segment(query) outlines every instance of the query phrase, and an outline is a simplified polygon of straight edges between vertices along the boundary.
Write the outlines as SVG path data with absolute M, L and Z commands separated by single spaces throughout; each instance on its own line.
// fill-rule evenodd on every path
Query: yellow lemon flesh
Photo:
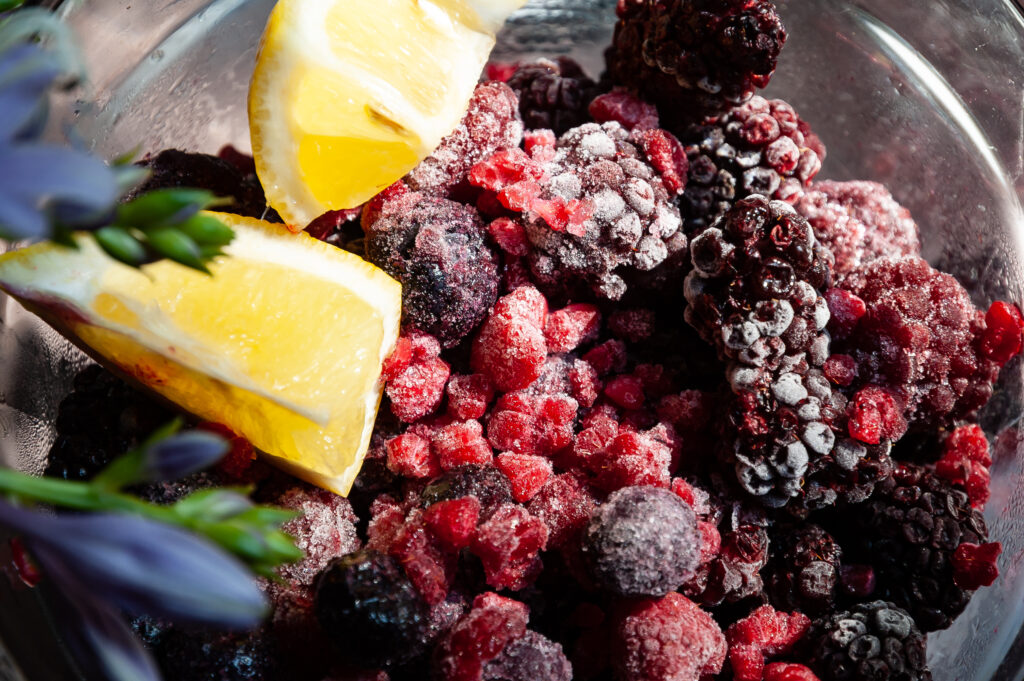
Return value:
M 301 229 L 325 211 L 356 207 L 397 180 L 428 155 L 460 122 L 502 22 L 526 0 L 280 0 L 271 14 L 263 38 L 249 93 L 250 133 L 257 172 L 270 203 L 293 229 Z
M 210 266 L 212 277 L 165 260 L 136 270 L 110 259 L 89 238 L 78 238 L 78 250 L 43 243 L 0 256 L 0 287 L 100 360 L 196 415 L 232 427 L 289 472 L 342 495 L 347 494 L 366 452 L 381 394 L 381 365 L 398 338 L 401 306 L 401 286 L 378 268 L 351 254 L 302 234 L 294 235 L 281 226 L 232 215 L 216 215 L 237 233 L 234 240 Z

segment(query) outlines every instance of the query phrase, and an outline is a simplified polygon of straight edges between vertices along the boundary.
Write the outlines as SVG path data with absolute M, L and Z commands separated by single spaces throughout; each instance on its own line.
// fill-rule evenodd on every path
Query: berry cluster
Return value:
M 275 614 L 257 633 L 200 636 L 143 620 L 137 623 L 171 677 L 366 681 L 663 681 L 792 681 L 927 680 L 924 633 L 950 625 L 974 592 L 997 578 L 1000 545 L 990 540 L 980 512 L 988 499 L 992 456 L 976 415 L 992 393 L 1000 369 L 1023 348 L 1024 316 L 1006 301 L 980 312 L 957 281 L 921 261 L 917 225 L 885 188 L 872 182 L 812 182 L 826 153 L 820 141 L 788 103 L 752 94 L 768 82 L 786 35 L 768 0 L 621 0 L 607 83 L 596 85 L 567 57 L 496 68 L 476 89 L 463 121 L 421 165 L 359 209 L 326 214 L 306 228 L 311 234 L 364 256 L 403 283 L 403 333 L 383 368 L 385 399 L 350 502 L 254 465 L 244 442 L 218 471 L 146 493 L 168 500 L 217 478 L 255 486 L 259 499 L 303 512 L 287 526 L 308 557 L 264 584 Z M 89 369 L 61 408 L 50 470 L 69 477 L 85 477 L 164 417 L 100 369 Z M 247 177 L 248 160 L 230 153 L 225 158 Z

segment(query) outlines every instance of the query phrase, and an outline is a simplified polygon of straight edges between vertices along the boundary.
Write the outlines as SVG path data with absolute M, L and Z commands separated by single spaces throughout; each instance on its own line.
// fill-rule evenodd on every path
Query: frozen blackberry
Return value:
M 891 392 L 900 403 L 905 418 L 912 429 L 930 429 L 944 426 L 955 420 L 970 418 L 991 396 L 1003 357 L 995 357 L 984 349 L 989 330 L 984 313 L 975 308 L 966 291 L 952 276 L 939 272 L 919 258 L 876 259 L 862 269 L 862 275 L 851 280 L 850 293 L 857 308 L 852 323 L 844 319 L 845 312 L 840 310 L 834 326 L 834 351 L 853 358 L 856 369 L 855 377 L 849 388 L 851 392 L 866 386 L 877 386 Z M 838 306 L 830 296 L 832 307 Z
M 159 152 L 156 156 L 145 158 L 138 164 L 152 171 L 150 177 L 140 186 L 132 192 L 131 197 L 156 189 L 185 187 L 209 190 L 219 197 L 232 199 L 231 203 L 217 207 L 219 211 L 260 219 L 281 221 L 276 212 L 268 206 L 262 187 L 254 175 L 244 175 L 235 164 L 216 156 L 170 149 Z
M 422 492 L 422 500 L 424 507 L 440 502 L 469 496 L 474 497 L 481 503 L 481 518 L 487 518 L 501 505 L 513 502 L 512 488 L 508 479 L 497 467 L 489 465 L 468 465 L 447 472 L 427 485 Z
M 694 125 L 679 133 L 685 147 L 689 164 L 688 180 L 680 204 L 685 231 L 690 236 L 709 226 L 738 200 L 754 194 L 793 202 L 819 170 L 825 157 L 825 150 L 819 139 L 788 103 L 755 96 L 750 101 L 700 125 Z
M 907 209 L 898 204 L 886 188 L 875 182 L 857 181 L 843 182 L 824 181 L 815 183 L 794 205 L 798 211 L 808 219 L 820 241 L 831 250 L 835 259 L 834 272 L 839 283 L 849 275 L 857 272 L 871 261 L 886 257 L 916 256 L 920 254 L 919 230 Z
M 877 582 L 876 594 L 910 612 L 919 627 L 926 632 L 946 628 L 965 608 L 973 592 L 960 587 L 955 579 L 953 554 L 961 544 L 986 544 L 989 534 L 980 512 L 972 507 L 967 493 L 940 478 L 929 468 L 907 464 L 899 468 L 892 479 L 879 485 L 871 499 L 858 507 L 853 515 L 855 529 L 844 543 L 853 562 L 870 564 L 874 569 Z
M 616 84 L 635 87 L 659 106 L 663 114 L 678 118 L 716 112 L 749 99 L 756 89 L 765 87 L 775 70 L 777 59 L 786 39 L 786 32 L 772 2 L 764 0 L 621 0 L 618 5 L 618 17 L 612 46 L 606 54 L 609 75 Z
M 415 658 L 425 650 L 429 625 L 429 609 L 395 558 L 368 551 L 360 551 L 331 561 L 319 575 L 316 582 L 315 609 L 317 618 L 338 650 L 351 662 L 359 666 L 384 667 L 403 663 Z
M 515 93 L 503 82 L 487 81 L 477 85 L 466 112 L 460 123 L 427 158 L 422 161 L 406 176 L 405 181 L 411 188 L 422 193 L 462 201 L 471 201 L 476 194 L 468 182 L 468 174 L 473 165 L 499 150 L 519 147 L 523 134 L 523 124 L 518 113 L 519 101 Z
M 528 129 L 551 129 L 558 136 L 572 128 L 589 121 L 588 106 L 597 93 L 597 86 L 583 71 L 579 64 L 570 58 L 562 56 L 552 59 L 543 59 L 519 65 L 506 83 L 519 96 L 519 109 L 523 122 Z
M 483 667 L 482 681 L 572 681 L 572 666 L 562 650 L 562 646 L 531 630 L 527 630 L 523 635 L 506 645 L 499 655 L 486 663 Z
M 696 527 L 696 518 L 691 507 L 672 491 L 656 487 L 627 487 L 612 493 L 606 502 L 596 509 L 583 536 L 581 553 L 590 575 L 598 585 L 617 595 L 636 597 L 647 596 L 662 596 L 677 589 L 690 577 L 697 566 L 700 540 Z
M 550 295 L 577 292 L 582 284 L 604 299 L 619 300 L 627 290 L 623 274 L 651 271 L 687 244 L 677 236 L 681 223 L 674 200 L 685 182 L 686 157 L 677 139 L 660 129 L 629 132 L 615 121 L 601 125 L 590 123 L 571 129 L 558 140 L 556 146 L 533 146 L 531 159 L 521 152 L 498 154 L 476 166 L 469 177 L 473 183 L 494 193 L 504 207 L 520 213 L 528 242 L 527 260 L 533 277 Z
M 850 610 L 834 614 L 815 621 L 806 639 L 809 656 L 808 664 L 822 681 L 873 681 L 881 679 L 888 681 L 930 681 L 931 675 L 926 663 L 926 639 L 908 613 L 894 604 L 880 600 L 856 605 Z
M 56 438 L 50 450 L 45 475 L 71 480 L 88 480 L 113 459 L 139 444 L 156 429 L 174 418 L 175 413 L 97 365 L 90 365 L 76 375 L 72 391 L 60 402 L 56 423 Z
M 842 550 L 833 538 L 822 527 L 813 524 L 776 526 L 772 534 L 771 557 L 765 569 L 766 592 L 773 606 L 782 611 L 797 611 L 813 616 L 829 612 L 835 608 L 836 590 L 840 573 Z
M 436 336 L 445 348 L 454 346 L 480 323 L 497 297 L 499 279 L 497 257 L 485 242 L 483 224 L 474 208 L 444 199 L 409 191 L 383 202 L 379 209 L 364 215 L 364 228 L 366 232 L 366 258 L 403 283 L 403 322 L 406 326 Z
M 829 355 L 828 306 L 822 294 L 830 280 L 830 253 L 819 244 L 809 224 L 787 204 L 756 195 L 743 200 L 692 241 L 691 252 L 694 270 L 686 277 L 684 293 L 688 302 L 684 317 L 727 362 L 727 375 L 733 394 L 725 434 L 728 453 L 741 487 L 770 506 L 781 507 L 800 494 L 810 464 L 831 454 L 837 438 L 832 425 L 843 409 L 821 369 Z

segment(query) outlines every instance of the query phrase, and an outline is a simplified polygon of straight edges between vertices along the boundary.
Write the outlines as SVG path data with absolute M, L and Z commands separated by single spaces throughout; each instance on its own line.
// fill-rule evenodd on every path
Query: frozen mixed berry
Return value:
M 397 560 L 416 589 L 429 606 L 436 607 L 448 597 L 454 579 L 457 566 L 456 557 L 450 553 L 447 546 L 428 527 L 423 511 L 414 509 L 395 533 L 388 549 L 389 554 Z
M 966 541 L 960 545 L 954 553 L 952 559 L 954 580 L 959 587 L 970 590 L 992 585 L 999 575 L 997 560 L 1002 551 L 1002 545 L 998 542 L 992 542 L 978 545 Z
M 213 155 L 168 149 L 154 156 L 147 156 L 138 164 L 150 171 L 150 176 L 143 184 L 133 190 L 131 197 L 138 196 L 146 192 L 158 189 L 183 187 L 205 189 L 220 197 L 231 200 L 226 205 L 218 206 L 217 210 L 253 218 L 280 221 L 275 211 L 268 206 L 263 189 L 254 174 L 243 173 L 235 164 Z
M 798 211 L 808 219 L 821 242 L 831 250 L 835 258 L 834 271 L 840 282 L 848 276 L 856 273 L 873 260 L 889 257 L 916 256 L 920 254 L 919 230 L 907 209 L 898 204 L 886 188 L 878 183 L 863 181 L 836 182 L 823 181 L 814 183 L 795 205 Z
M 219 681 L 272 681 L 284 672 L 272 636 L 262 629 L 256 632 L 226 633 L 215 633 L 160 626 L 149 635 L 144 637 L 164 678 L 188 680 L 195 679 L 215 679 Z
M 943 444 L 942 455 L 935 465 L 935 471 L 938 476 L 965 489 L 974 508 L 983 509 L 990 496 L 990 482 L 989 467 L 992 463 L 988 440 L 978 424 L 969 424 L 955 429 L 946 438 Z
M 624 681 L 697 681 L 704 676 L 719 673 L 724 662 L 727 648 L 724 635 L 711 616 L 681 594 L 673 592 L 660 599 L 645 599 L 625 606 L 625 612 L 616 620 L 613 638 L 613 658 L 619 677 Z
M 985 315 L 974 307 L 966 291 L 952 276 L 936 271 L 923 260 L 909 257 L 898 259 L 878 259 L 867 265 L 848 291 L 862 302 L 865 310 L 844 338 L 838 328 L 834 351 L 852 357 L 856 363 L 856 379 L 850 388 L 873 385 L 886 389 L 896 397 L 911 428 L 920 429 L 943 426 L 955 420 L 969 418 L 989 400 L 1001 364 L 985 350 L 985 340 L 989 335 Z
M 906 611 L 891 603 L 879 600 L 857 605 L 849 610 L 827 616 L 815 621 L 807 637 L 808 665 L 822 681 L 874 681 L 880 679 L 891 681 L 931 681 L 926 659 L 926 638 Z
M 536 578 L 542 568 L 540 554 L 547 546 L 548 530 L 543 521 L 533 516 L 524 507 L 514 504 L 506 504 L 497 508 L 491 516 L 478 527 L 476 536 L 470 551 L 482 561 L 487 584 L 498 589 L 520 590 Z
M 360 551 L 331 561 L 317 578 L 315 606 L 317 617 L 338 651 L 354 664 L 371 667 L 384 667 L 409 661 L 424 652 L 427 639 L 429 609 L 395 558 L 368 551 Z
M 709 226 L 735 202 L 754 193 L 793 202 L 819 171 L 826 151 L 816 136 L 788 103 L 755 96 L 750 101 L 700 125 L 692 126 L 679 133 L 689 160 L 688 181 L 679 205 L 686 233 L 691 235 Z
M 948 627 L 966 606 L 973 592 L 959 585 L 955 579 L 953 557 L 959 546 L 967 543 L 977 545 L 988 541 L 988 530 L 979 511 L 971 507 L 968 495 L 924 467 L 908 464 L 900 467 L 892 479 L 880 485 L 873 496 L 852 514 L 853 524 L 849 529 L 835 528 L 851 535 L 843 543 L 852 562 L 870 564 L 874 570 L 877 595 L 909 611 L 920 628 L 926 632 Z
M 440 357 L 441 349 L 439 341 L 431 335 L 412 329 L 400 337 L 393 352 L 384 362 L 382 373 L 387 382 L 385 392 L 390 401 L 391 411 L 400 421 L 413 423 L 437 410 L 443 398 L 446 384 L 450 375 L 450 366 Z
M 520 112 L 524 125 L 530 129 L 549 129 L 558 135 L 589 121 L 588 106 L 597 92 L 597 86 L 584 72 L 578 63 L 568 57 L 560 56 L 553 59 L 541 59 L 519 65 L 506 83 L 518 95 Z
M 472 346 L 471 365 L 474 370 L 487 376 L 499 391 L 508 391 L 520 390 L 527 387 L 541 375 L 548 352 L 544 331 L 547 313 L 547 303 L 542 294 L 533 287 L 525 286 L 516 289 L 500 299 L 483 325 Z
M 413 190 L 429 195 L 460 200 L 471 200 L 474 193 L 468 182 L 468 171 L 478 162 L 497 151 L 518 147 L 522 139 L 523 125 L 518 112 L 519 100 L 515 93 L 503 82 L 487 81 L 477 85 L 465 115 L 456 129 L 444 139 L 438 147 L 406 176 L 405 181 Z
M 766 592 L 773 606 L 785 611 L 796 611 L 815 616 L 831 611 L 835 606 L 841 568 L 842 549 L 831 535 L 820 526 L 812 524 L 776 526 L 772 534 L 771 557 L 765 568 Z
M 640 130 L 657 128 L 661 127 L 658 112 L 654 105 L 642 99 L 629 89 L 625 88 L 614 88 L 611 92 L 605 93 L 594 98 L 589 107 L 590 116 L 596 123 L 604 123 L 615 120 L 628 130 Z
M 470 611 L 460 619 L 442 639 L 434 651 L 433 662 L 434 676 L 442 681 L 483 681 L 485 666 L 500 655 L 512 643 L 526 634 L 529 611 L 523 603 L 488 592 L 477 596 Z
M 671 490 L 653 487 L 627 487 L 615 492 L 595 511 L 583 536 L 581 552 L 589 573 L 595 583 L 611 593 L 623 596 L 662 596 L 679 588 L 691 575 L 696 567 L 700 550 L 700 538 L 693 509 Z
M 474 208 L 445 199 L 407 191 L 391 201 L 386 201 L 369 218 L 364 214 L 363 225 L 366 235 L 366 258 L 403 283 L 403 325 L 436 336 L 446 348 L 455 345 L 480 323 L 497 297 L 499 277 L 497 257 L 486 243 L 483 223 Z
M 422 491 L 422 502 L 426 507 L 438 502 L 466 497 L 474 497 L 481 505 L 481 517 L 488 518 L 499 506 L 513 501 L 511 485 L 507 477 L 495 466 L 468 465 L 445 473 L 428 484 Z
M 758 524 L 738 522 L 733 529 L 720 531 L 720 538 L 719 552 L 709 561 L 701 565 L 681 591 L 706 606 L 739 603 L 761 594 L 764 587 L 761 572 L 769 557 L 769 536 L 767 530 Z
M 573 681 L 572 666 L 562 649 L 561 645 L 531 630 L 527 630 L 523 635 L 506 645 L 500 654 L 486 663 L 483 668 L 482 681 Z
M 317 575 L 331 560 L 354 552 L 360 548 L 360 541 L 356 529 L 357 518 L 348 500 L 328 491 L 305 484 L 296 484 L 266 498 L 267 503 L 298 512 L 298 516 L 283 525 L 282 530 L 295 538 L 295 544 L 306 555 L 301 561 L 283 565 L 278 570 L 278 574 L 285 579 L 289 588 L 301 590 L 311 596 L 312 587 Z M 282 585 L 275 582 L 267 582 L 271 590 Z
M 548 547 L 557 548 L 569 542 L 582 531 L 587 524 L 597 502 L 594 493 L 585 482 L 571 473 L 564 473 L 550 478 L 528 505 L 528 509 L 533 516 L 541 519 L 547 527 L 549 532 Z
M 175 417 L 175 413 L 127 384 L 98 365 L 89 365 L 75 376 L 72 390 L 59 404 L 56 422 L 56 438 L 50 449 L 45 474 L 69 480 L 85 480 L 91 478 L 110 462 L 138 445 L 155 430 Z
M 789 652 L 807 632 L 811 622 L 806 615 L 798 612 L 790 613 L 777 611 L 768 605 L 755 609 L 750 615 L 731 625 L 725 632 L 726 639 L 729 645 L 729 659 L 735 681 L 760 681 L 764 678 L 765 664 L 767 660 Z
M 775 662 L 765 666 L 763 677 L 764 681 L 820 681 L 811 669 L 804 665 L 785 662 Z
M 728 361 L 727 376 L 733 392 L 729 425 L 725 427 L 726 446 L 742 488 L 772 506 L 783 506 L 800 493 L 809 467 L 814 461 L 830 455 L 837 440 L 832 424 L 837 415 L 837 398 L 821 369 L 829 355 L 828 306 L 822 294 L 830 281 L 830 256 L 817 240 L 809 224 L 787 204 L 756 195 L 743 200 L 692 241 L 691 252 L 694 269 L 685 280 L 686 320 Z
M 765 87 L 774 72 L 779 54 L 786 40 L 786 32 L 772 2 L 767 0 L 622 0 L 618 4 L 618 17 L 613 42 L 606 55 L 609 76 L 617 84 L 633 87 L 658 104 L 663 116 L 673 115 L 677 120 L 714 112 L 744 102 L 759 88 Z
M 571 129 L 558 140 L 555 147 L 536 147 L 531 158 L 524 153 L 498 153 L 475 167 L 471 174 L 471 182 L 495 194 L 504 207 L 520 214 L 531 248 L 527 257 L 532 275 L 545 290 L 565 296 L 588 286 L 598 296 L 617 301 L 627 290 L 623 273 L 652 271 L 673 252 L 686 247 L 674 237 L 680 229 L 680 218 L 673 201 L 686 181 L 686 156 L 680 144 L 668 133 L 661 130 L 627 131 L 615 121 L 601 125 L 590 123 Z

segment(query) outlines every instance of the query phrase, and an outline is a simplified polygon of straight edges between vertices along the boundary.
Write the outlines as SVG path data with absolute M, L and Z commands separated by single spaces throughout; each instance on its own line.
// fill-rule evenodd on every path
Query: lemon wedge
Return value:
M 301 229 L 325 211 L 356 207 L 402 177 L 439 144 L 460 122 L 502 22 L 526 0 L 280 0 L 271 14 L 264 33 L 249 93 L 250 134 L 257 172 L 270 203 L 293 229 Z
M 290 472 L 339 494 L 347 494 L 366 452 L 381 395 L 381 365 L 398 338 L 401 306 L 401 286 L 380 270 L 356 256 L 302 234 L 294 235 L 281 226 L 227 214 L 214 214 L 236 232 L 235 240 L 210 265 L 211 277 L 166 260 L 136 270 L 115 261 L 101 251 L 91 238 L 77 238 L 77 251 L 45 242 L 0 256 L 0 287 L 101 361 L 199 417 L 227 425 Z

